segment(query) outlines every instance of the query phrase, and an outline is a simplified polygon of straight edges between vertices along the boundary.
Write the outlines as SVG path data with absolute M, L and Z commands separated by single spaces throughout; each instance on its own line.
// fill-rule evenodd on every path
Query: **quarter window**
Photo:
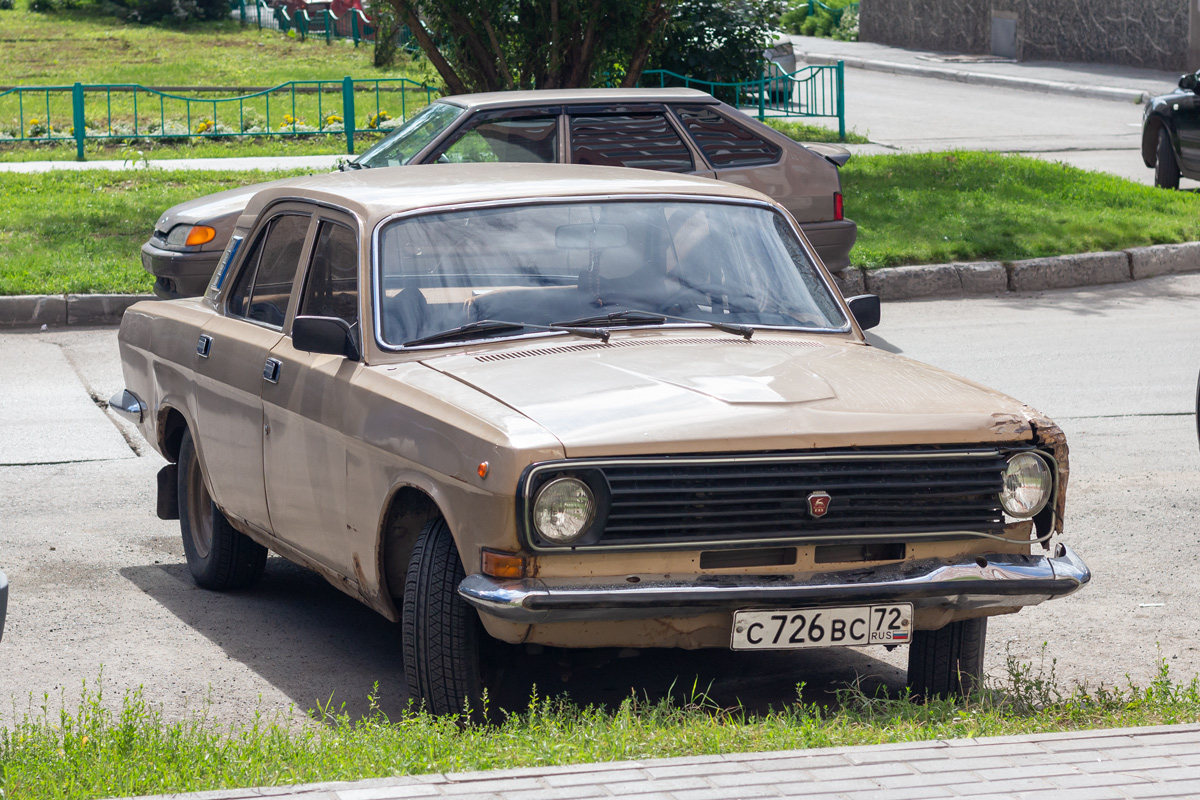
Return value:
M 571 162 L 578 164 L 627 167 L 686 173 L 694 171 L 694 164 L 690 151 L 663 114 L 612 114 L 587 116 L 580 115 L 571 117 Z
M 687 131 L 711 165 L 716 169 L 734 168 L 768 164 L 778 161 L 782 150 L 776 145 L 764 140 L 745 128 L 719 114 L 714 109 L 702 107 L 682 107 L 675 109 Z
M 348 227 L 322 220 L 318 228 L 315 245 L 298 314 L 309 316 L 320 316 L 341 318 L 352 326 L 358 321 L 358 272 L 357 237 Z
M 231 315 L 274 327 L 282 327 L 291 293 L 297 266 L 309 224 L 309 215 L 283 214 L 270 221 L 265 232 L 259 236 L 247 257 L 228 304 L 228 310 Z

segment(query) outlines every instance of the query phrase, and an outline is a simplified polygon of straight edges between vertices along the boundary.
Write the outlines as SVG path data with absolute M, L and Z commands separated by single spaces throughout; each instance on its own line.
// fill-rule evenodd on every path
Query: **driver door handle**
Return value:
M 263 379 L 274 384 L 278 382 L 280 372 L 282 366 L 282 362 L 274 358 L 268 358 L 265 363 L 263 371 Z

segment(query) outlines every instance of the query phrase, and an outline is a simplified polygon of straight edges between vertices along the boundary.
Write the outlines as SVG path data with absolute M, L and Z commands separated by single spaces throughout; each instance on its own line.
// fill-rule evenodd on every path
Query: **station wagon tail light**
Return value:
M 1000 494 L 1001 505 L 1009 515 L 1022 519 L 1034 516 L 1044 507 L 1050 498 L 1053 488 L 1053 475 L 1049 466 L 1042 457 L 1034 453 L 1022 452 L 1009 459 L 1003 478 L 1003 488 Z
M 539 535 L 549 543 L 563 545 L 574 542 L 586 533 L 595 516 L 596 504 L 592 491 L 583 481 L 573 477 L 560 477 L 547 483 L 539 489 L 534 499 L 532 510 L 532 521 Z
M 190 226 L 185 224 L 176 226 L 169 232 L 166 241 L 168 246 L 173 247 L 196 246 L 202 245 L 212 241 L 216 236 L 216 230 L 212 227 L 200 225 Z
M 843 196 L 840 192 L 834 194 L 834 201 L 835 205 L 834 216 L 835 221 L 844 219 L 844 203 Z

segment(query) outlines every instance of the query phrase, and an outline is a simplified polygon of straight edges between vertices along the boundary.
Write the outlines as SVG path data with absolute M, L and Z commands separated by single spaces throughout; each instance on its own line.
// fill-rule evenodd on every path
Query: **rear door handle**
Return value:
M 277 384 L 282 365 L 282 362 L 274 358 L 268 358 L 265 363 L 263 373 L 263 377 L 266 381 Z
M 203 358 L 207 358 L 210 352 L 213 339 L 209 334 L 200 334 L 197 344 L 196 351 L 199 356 Z

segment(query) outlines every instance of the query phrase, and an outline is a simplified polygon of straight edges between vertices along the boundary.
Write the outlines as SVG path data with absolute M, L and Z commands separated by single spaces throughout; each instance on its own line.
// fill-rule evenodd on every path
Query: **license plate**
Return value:
M 734 615 L 731 648 L 735 650 L 768 650 L 876 645 L 901 645 L 910 642 L 912 627 L 912 604 L 891 604 L 859 607 L 737 611 Z

